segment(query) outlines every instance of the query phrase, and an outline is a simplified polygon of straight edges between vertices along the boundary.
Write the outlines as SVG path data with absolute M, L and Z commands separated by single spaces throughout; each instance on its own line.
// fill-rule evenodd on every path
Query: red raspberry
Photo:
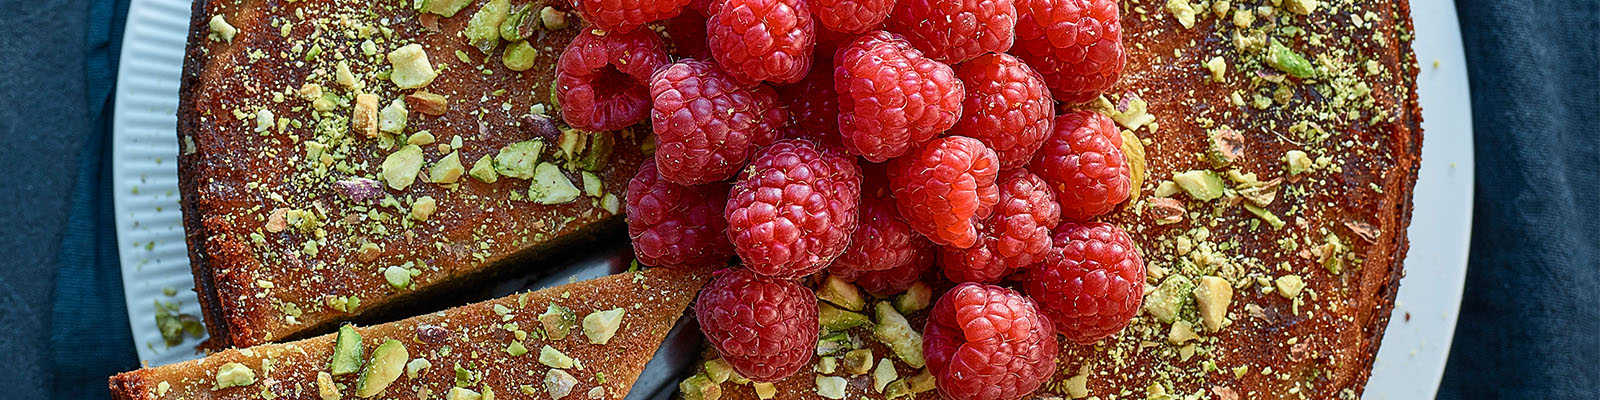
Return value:
M 1128 198 L 1131 182 L 1130 170 L 1122 153 L 1120 132 L 1109 117 L 1088 110 L 1057 116 L 1052 136 L 1036 155 L 1029 168 L 1051 184 L 1062 207 L 1062 219 L 1070 221 L 1083 221 L 1108 212 Z
M 829 271 L 847 281 L 853 281 L 870 292 L 881 294 L 894 294 L 904 290 L 921 277 L 934 261 L 934 245 L 924 237 L 914 232 L 901 216 L 893 198 L 889 196 L 888 185 L 880 167 L 874 164 L 864 168 L 867 177 L 863 187 L 863 197 L 860 212 L 860 226 L 854 234 L 847 250 L 829 267 Z
M 659 175 L 654 161 L 647 160 L 629 183 L 626 199 L 627 221 L 635 255 L 641 263 L 654 266 L 686 266 L 723 265 L 733 254 L 733 248 L 726 235 L 727 222 L 723 214 L 729 185 L 722 182 L 693 186 L 684 186 L 670 182 Z
M 1012 0 L 900 0 L 887 23 L 889 30 L 903 34 L 917 48 L 921 50 L 929 57 L 939 61 L 954 64 L 975 58 L 987 52 L 1005 52 L 1013 46 L 1014 28 L 1018 19 L 1017 9 Z
M 832 71 L 825 68 L 814 68 L 802 81 L 777 88 L 781 102 L 788 113 L 790 120 L 784 128 L 783 138 L 808 138 L 818 143 L 831 146 L 842 146 L 837 132 L 838 98 L 834 89 Z
M 725 211 L 730 228 L 729 236 L 743 262 L 752 270 L 763 275 L 784 278 L 804 277 L 824 268 L 845 250 L 857 225 L 857 209 L 859 205 L 861 174 L 853 159 L 804 139 L 779 141 L 763 149 L 739 177 L 730 193 Z
M 858 34 L 878 28 L 887 18 L 894 6 L 895 0 L 812 0 L 813 12 L 819 23 L 825 28 L 834 32 Z
M 835 85 L 840 101 L 839 128 L 848 150 L 873 162 L 880 162 L 903 155 L 951 127 L 960 115 L 964 88 L 949 66 L 925 57 L 900 35 L 876 31 L 857 38 L 840 49 L 835 58 Z
M 893 193 L 901 212 L 911 227 L 937 244 L 962 248 L 971 247 L 977 243 L 979 221 L 989 216 L 999 199 L 998 187 L 995 182 L 998 175 L 998 160 L 994 153 L 979 141 L 968 137 L 954 136 L 938 139 L 903 157 L 892 160 L 888 166 L 888 176 Z
M 937 300 L 926 323 L 924 348 L 928 369 L 935 378 L 937 387 L 945 398 L 958 400 L 981 399 L 1019 399 L 1034 391 L 1054 374 L 1059 347 L 1052 324 L 1032 300 L 1010 289 L 973 283 L 966 283 L 956 286 Z
M 787 119 L 783 110 L 779 107 L 776 92 L 764 85 L 748 85 L 738 82 L 714 64 L 686 58 L 659 70 L 653 75 L 650 90 L 653 101 L 651 119 L 658 146 L 654 156 L 664 177 L 674 182 L 689 185 L 726 180 L 736 174 L 757 149 L 773 142 Z
M 819 338 L 818 307 L 813 291 L 792 280 L 764 277 L 742 268 L 715 271 L 712 279 L 698 295 L 695 312 L 701 330 L 707 340 L 740 375 L 753 380 L 767 382 L 777 381 L 794 373 L 809 363 Z
M 691 58 L 702 60 L 712 60 L 713 58 L 707 44 L 707 17 L 699 11 L 692 9 L 666 21 L 663 25 L 663 33 L 674 57 Z
M 965 249 L 940 246 L 939 261 L 946 276 L 953 282 L 995 283 L 1018 268 L 1030 265 L 1043 258 L 1053 247 L 1050 230 L 1060 223 L 1060 208 L 1051 189 L 1043 179 L 1022 168 L 1005 172 L 1000 180 L 1000 197 L 993 216 L 986 221 L 981 231 L 982 241 L 976 246 Z
M 973 137 L 982 141 L 998 154 L 1002 170 L 1022 167 L 1027 163 L 1049 135 L 1054 116 L 1054 103 L 1041 76 L 1015 56 L 1002 53 L 990 53 L 956 66 L 956 73 L 964 83 L 966 93 L 962 109 L 964 113 L 948 134 Z
M 594 131 L 617 130 L 642 121 L 650 110 L 650 100 L 647 83 L 655 70 L 669 61 L 659 38 L 651 30 L 638 30 L 628 33 L 597 33 L 593 30 L 583 30 L 572 41 L 560 56 L 556 70 L 556 95 L 564 121 L 573 127 Z
M 790 83 L 800 80 L 811 67 L 813 48 L 815 44 L 815 27 L 805 0 L 720 0 L 713 7 L 717 9 L 708 21 L 709 46 L 718 62 L 733 76 L 745 82 L 767 81 L 777 83 Z
M 1057 100 L 1069 103 L 1083 103 L 1093 99 L 1116 83 L 1126 63 L 1125 52 L 1122 40 L 1117 0 L 1015 0 L 1019 18 L 1016 26 L 1017 48 L 1014 52 L 1042 74 Z
M 689 0 L 574 0 L 576 11 L 596 28 L 615 33 L 623 33 L 632 31 L 648 23 L 663 20 L 677 16 Z
M 1059 248 L 1048 256 L 1045 261 L 1030 268 L 1026 281 L 1026 292 L 1040 302 L 1042 310 L 1054 321 L 1057 329 L 1067 340 L 1081 344 L 1090 344 L 1115 333 L 1127 326 L 1141 306 L 1146 274 L 1146 267 L 1133 241 L 1121 228 L 1101 222 L 1079 223 L 1068 222 L 1057 228 L 1055 239 Z

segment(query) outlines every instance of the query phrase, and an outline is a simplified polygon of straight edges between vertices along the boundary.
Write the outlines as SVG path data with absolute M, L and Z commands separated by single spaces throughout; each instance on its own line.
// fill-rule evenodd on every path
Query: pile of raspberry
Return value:
M 927 365 L 945 397 L 957 399 L 1019 399 L 1033 392 L 1055 372 L 1058 338 L 1085 345 L 1117 333 L 1130 322 L 1141 302 L 1146 269 L 1136 246 L 1124 230 L 1096 220 L 1130 198 L 1130 168 L 1124 156 L 1121 132 L 1109 117 L 1082 108 L 1115 84 L 1126 62 L 1116 0 L 592 0 L 577 0 L 574 5 L 587 24 L 557 64 L 556 96 L 567 124 L 601 132 L 648 122 L 657 141 L 653 157 L 630 183 L 626 197 L 629 231 L 637 258 L 644 264 L 669 267 L 737 265 L 717 272 L 699 296 L 695 311 L 706 339 L 741 376 L 757 381 L 778 381 L 807 366 L 819 341 L 818 300 L 804 279 L 823 271 L 881 296 L 901 292 L 920 280 L 951 288 L 938 298 L 924 329 Z

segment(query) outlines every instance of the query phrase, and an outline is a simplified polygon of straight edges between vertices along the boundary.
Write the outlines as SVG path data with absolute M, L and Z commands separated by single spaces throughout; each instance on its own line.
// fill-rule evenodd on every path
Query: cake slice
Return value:
M 279 1 L 195 1 L 180 93 L 178 132 L 182 146 L 178 163 L 184 222 L 191 260 L 212 349 L 243 347 L 325 333 L 344 320 L 371 321 L 373 312 L 476 282 L 503 266 L 568 243 L 620 220 L 621 195 L 644 156 L 645 133 L 581 131 L 564 126 L 551 96 L 554 60 L 578 29 L 579 20 L 541 1 L 442 1 L 418 11 L 409 2 Z M 490 46 L 478 47 L 461 36 L 470 28 L 481 34 L 488 22 L 471 22 L 488 4 L 498 7 L 482 13 L 502 16 Z
M 201 359 L 124 373 L 110 378 L 110 389 L 116 399 L 317 399 L 360 398 L 487 399 L 491 398 L 620 399 L 627 395 L 635 379 L 709 276 L 707 269 L 653 269 L 630 272 L 510 296 L 381 325 L 358 328 L 347 325 L 335 333 L 298 341 L 222 351 Z
M 1090 346 L 1061 342 L 1056 375 L 1035 393 L 1036 398 L 1267 399 L 1355 399 L 1361 396 L 1390 317 L 1402 270 L 1423 137 L 1416 90 L 1417 66 L 1411 48 L 1411 9 L 1405 0 L 1121 0 L 1122 24 L 1128 64 L 1120 81 L 1095 108 L 1113 117 L 1124 131 L 1125 151 L 1135 168 L 1135 198 L 1101 220 L 1123 227 L 1140 247 L 1149 270 L 1142 312 L 1121 332 Z M 873 330 L 883 322 L 869 297 L 866 310 L 842 320 L 864 324 L 824 335 L 812 367 L 769 385 L 736 380 L 707 352 L 705 365 L 682 385 L 686 399 L 939 398 L 919 366 L 889 349 Z M 911 326 L 921 331 L 926 310 L 907 314 Z M 936 272 L 925 278 L 935 287 L 948 286 Z

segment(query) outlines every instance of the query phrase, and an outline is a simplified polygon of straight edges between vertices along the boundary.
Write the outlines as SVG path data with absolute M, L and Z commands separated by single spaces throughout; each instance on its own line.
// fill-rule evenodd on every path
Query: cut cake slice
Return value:
M 628 272 L 500 298 L 386 324 L 350 329 L 304 340 L 221 351 L 201 359 L 114 375 L 108 383 L 115 399 L 257 399 L 418 398 L 485 399 L 496 398 L 619 399 L 625 397 L 644 366 L 708 278 L 708 269 L 658 268 L 637 272 Z M 334 371 L 353 371 L 335 376 Z

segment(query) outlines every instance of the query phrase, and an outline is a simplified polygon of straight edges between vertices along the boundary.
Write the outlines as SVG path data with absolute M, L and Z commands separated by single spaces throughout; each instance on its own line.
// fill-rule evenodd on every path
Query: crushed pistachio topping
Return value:
M 218 14 L 211 17 L 208 22 L 208 26 L 210 33 L 210 37 L 214 40 L 220 40 L 231 43 L 238 33 L 238 29 L 229 23 L 223 15 Z
M 613 309 L 593 312 L 583 318 L 582 325 L 584 333 L 590 343 L 602 345 L 607 344 L 619 329 L 626 312 L 622 307 Z
M 234 362 L 230 362 L 219 367 L 215 376 L 215 385 L 212 390 L 219 390 L 234 387 L 246 386 L 254 384 L 256 380 L 255 372 L 248 367 L 240 363 Z
M 387 54 L 387 58 L 393 69 L 389 76 L 391 81 L 397 86 L 403 89 L 415 89 L 429 86 L 438 75 L 421 45 L 412 43 L 401 47 Z

